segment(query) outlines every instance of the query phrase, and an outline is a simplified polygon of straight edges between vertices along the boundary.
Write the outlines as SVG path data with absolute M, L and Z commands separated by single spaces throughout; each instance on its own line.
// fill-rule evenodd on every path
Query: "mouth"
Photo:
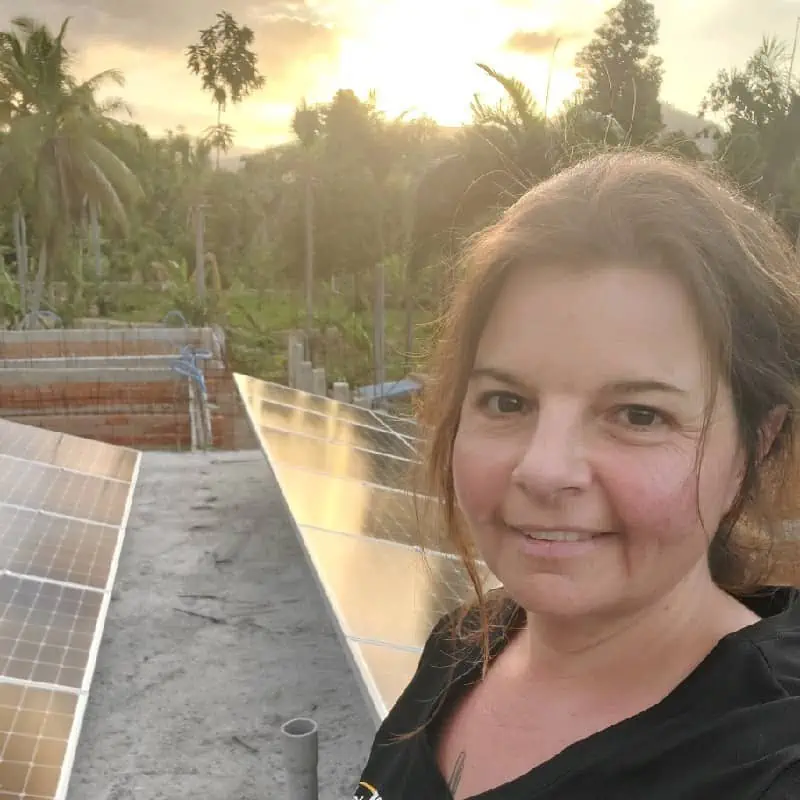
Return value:
M 605 531 L 597 531 L 582 529 L 548 529 L 536 527 L 507 526 L 509 531 L 515 534 L 520 545 L 521 552 L 527 556 L 546 560 L 585 557 L 598 551 L 613 534 Z
M 509 526 L 513 530 L 532 540 L 555 542 L 586 542 L 608 534 L 604 532 L 589 531 L 579 530 L 552 530 L 533 528 L 529 528 L 514 526 Z

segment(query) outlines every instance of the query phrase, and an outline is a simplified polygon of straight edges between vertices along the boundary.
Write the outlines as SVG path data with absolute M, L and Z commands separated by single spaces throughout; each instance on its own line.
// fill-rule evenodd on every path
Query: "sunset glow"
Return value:
M 236 129 L 236 148 L 260 148 L 289 138 L 292 112 L 303 97 L 312 103 L 329 101 L 337 89 L 350 88 L 363 98 L 374 88 L 379 108 L 392 117 L 405 112 L 428 115 L 447 127 L 469 122 L 473 94 L 490 103 L 504 96 L 501 88 L 475 65 L 483 61 L 501 73 L 521 79 L 543 108 L 552 58 L 554 63 L 548 111 L 555 112 L 577 87 L 574 55 L 589 39 L 613 0 L 306 0 L 302 3 L 289 0 L 229 0 L 226 7 L 241 23 L 253 26 L 260 68 L 267 78 L 263 91 L 226 111 L 226 122 Z M 40 15 L 54 28 L 71 14 L 70 39 L 79 56 L 78 70 L 83 76 L 113 67 L 123 70 L 127 86 L 120 92 L 135 112 L 134 118 L 155 134 L 181 126 L 195 135 L 215 121 L 213 105 L 201 89 L 199 80 L 186 70 L 185 49 L 214 18 L 217 0 L 172 5 L 158 22 L 148 18 L 148 5 L 137 9 L 126 0 L 103 0 L 102 14 L 75 0 L 46 0 Z M 655 5 L 661 24 L 658 52 L 666 65 L 661 97 L 693 114 L 718 68 L 743 63 L 765 34 L 782 35 L 793 26 L 798 6 L 787 1 L 753 4 L 732 0 L 708 0 L 697 10 L 691 0 L 662 0 Z M 12 0 L 5 14 L 29 13 L 24 0 Z M 731 2 L 737 5 L 736 15 L 728 12 Z M 553 43 L 561 40 L 553 60 Z

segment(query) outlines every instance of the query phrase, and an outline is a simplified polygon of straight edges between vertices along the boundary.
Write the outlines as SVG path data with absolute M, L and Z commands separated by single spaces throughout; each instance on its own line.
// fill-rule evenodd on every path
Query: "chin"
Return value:
M 531 614 L 550 617 L 571 618 L 592 616 L 611 605 L 597 597 L 595 593 L 584 592 L 579 586 L 563 585 L 564 581 L 555 576 L 547 576 L 547 580 L 531 581 L 521 586 L 513 586 L 505 585 L 506 590 L 515 602 Z

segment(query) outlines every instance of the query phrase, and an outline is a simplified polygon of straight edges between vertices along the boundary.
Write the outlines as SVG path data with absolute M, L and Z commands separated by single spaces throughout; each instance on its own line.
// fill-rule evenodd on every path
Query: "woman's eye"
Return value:
M 509 414 L 519 413 L 525 410 L 525 401 L 518 396 L 508 392 L 490 392 L 482 396 L 480 405 L 493 414 L 505 415 Z
M 663 414 L 652 408 L 644 406 L 627 406 L 619 410 L 619 416 L 622 422 L 627 425 L 634 428 L 651 428 L 664 422 Z

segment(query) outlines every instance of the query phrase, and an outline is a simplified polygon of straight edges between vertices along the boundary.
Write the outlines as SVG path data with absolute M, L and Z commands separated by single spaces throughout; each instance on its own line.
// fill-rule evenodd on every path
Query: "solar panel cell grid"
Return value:
M 77 696 L 64 692 L 0 683 L 0 800 L 52 800 L 56 795 L 77 706 Z
M 6 574 L 0 576 L 0 676 L 70 687 L 76 689 L 81 687 L 93 638 L 97 625 L 103 596 L 100 592 L 33 580 Z
M 78 468 L 85 473 L 130 482 L 138 457 L 137 451 L 113 446 L 100 441 L 86 440 L 29 426 L 25 426 L 0 419 L 0 451 L 20 459 L 65 467 Z
M 35 509 L 40 509 L 85 520 L 117 525 L 122 518 L 130 488 L 129 484 L 83 474 L 32 462 L 26 462 L 0 455 L 0 502 Z
M 93 664 L 90 655 L 97 648 L 131 496 L 138 471 L 139 453 L 0 419 L 0 800 L 64 800 L 71 765 L 66 757 L 80 730 L 79 704 L 85 703 Z
M 102 589 L 106 587 L 119 535 L 117 528 L 52 515 L 45 512 L 0 505 L 0 564 L 10 571 L 41 578 L 80 584 Z

